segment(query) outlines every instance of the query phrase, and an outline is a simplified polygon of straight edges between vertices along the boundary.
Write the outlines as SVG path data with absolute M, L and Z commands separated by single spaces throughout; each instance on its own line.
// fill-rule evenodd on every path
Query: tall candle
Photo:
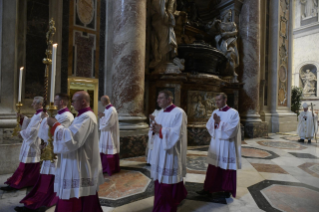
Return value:
M 23 71 L 24 67 L 22 67 L 20 68 L 19 81 L 19 91 L 18 98 L 18 102 L 21 102 L 21 98 L 22 88 L 22 81 Z
M 54 102 L 55 86 L 56 69 L 56 58 L 57 48 L 57 44 L 53 44 L 52 51 L 52 58 L 51 75 L 51 87 L 50 98 L 50 102 Z

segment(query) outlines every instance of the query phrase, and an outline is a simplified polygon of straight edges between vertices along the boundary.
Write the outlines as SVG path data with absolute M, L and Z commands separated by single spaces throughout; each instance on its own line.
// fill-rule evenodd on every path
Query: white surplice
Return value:
M 208 152 L 207 161 L 210 164 L 221 168 L 225 170 L 236 170 L 241 168 L 241 139 L 240 120 L 238 112 L 234 109 L 231 108 L 227 111 L 219 111 L 219 109 L 215 110 L 212 114 L 206 126 L 207 129 L 211 136 L 211 140 Z M 214 114 L 217 114 L 221 120 L 217 128 L 215 130 L 215 125 L 213 117 Z
M 56 114 L 56 116 L 55 117 L 60 124 L 65 127 L 69 127 L 73 121 L 74 119 L 74 117 L 72 113 L 68 111 L 66 111 L 61 114 Z M 43 161 L 40 172 L 40 174 L 48 174 L 55 175 L 55 172 L 57 164 L 58 159 L 56 159 L 53 164 L 50 160 L 47 160 Z M 46 145 L 48 144 L 49 134 L 48 136 L 49 127 L 47 124 L 47 118 L 44 118 L 40 126 L 40 131 L 39 129 L 38 137 L 42 139 L 45 143 Z
M 151 161 L 153 146 L 153 141 L 152 137 L 149 137 L 148 140 L 148 142 L 146 150 L 146 155 L 147 163 L 149 163 L 150 165 Z M 158 115 L 161 110 L 159 110 L 155 109 L 153 113 L 150 115 L 153 115 L 155 117 Z M 150 120 L 150 124 L 152 127 L 152 120 Z
M 304 111 L 300 113 L 298 117 L 298 122 L 297 133 L 301 139 L 311 139 L 314 137 L 314 133 L 317 133 L 318 127 L 317 121 L 317 117 L 316 115 L 312 116 L 312 112 L 308 111 L 304 112 Z M 305 116 L 306 118 L 306 119 L 304 118 Z
M 99 147 L 98 126 L 96 117 L 94 113 L 90 111 L 87 111 L 76 117 L 71 125 L 67 128 L 60 125 L 56 129 L 54 133 L 54 153 L 58 154 L 58 161 L 55 178 L 54 189 L 60 199 L 69 199 L 74 197 L 78 198 L 84 196 L 96 195 L 99 187 L 104 181 L 102 170 L 101 161 L 99 153 Z
M 40 125 L 42 120 L 41 116 L 41 112 L 37 113 L 39 114 L 34 114 L 31 119 L 25 116 L 22 125 L 20 134 L 23 138 L 23 142 L 21 148 L 19 158 L 20 162 L 27 163 L 36 163 L 40 162 L 41 151 L 40 148 L 41 140 L 38 136 L 38 132 L 40 128 Z
M 153 138 L 153 147 L 151 163 L 151 176 L 155 182 L 157 179 L 159 183 L 170 184 L 175 184 L 181 182 L 186 175 L 186 164 L 187 142 L 187 115 L 180 107 L 176 107 L 169 112 L 165 112 L 165 110 L 161 110 L 155 119 L 156 123 L 162 125 L 162 136 L 163 136 L 162 140 L 157 132 L 154 136 L 152 131 L 149 132 L 149 137 Z
M 101 132 L 100 137 L 99 145 L 100 153 L 108 154 L 109 155 L 113 155 L 119 153 L 120 153 L 120 145 L 119 126 L 118 115 L 116 109 L 112 106 L 110 107 L 104 111 L 105 116 L 101 117 L 100 120 L 100 124 L 99 128 Z

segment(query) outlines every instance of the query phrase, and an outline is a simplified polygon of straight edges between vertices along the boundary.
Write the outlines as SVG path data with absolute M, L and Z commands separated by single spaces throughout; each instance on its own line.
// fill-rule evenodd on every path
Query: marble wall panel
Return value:
M 289 1 L 281 0 L 280 1 L 280 5 L 279 14 L 280 18 L 279 23 L 279 33 L 278 37 L 279 41 L 279 68 L 277 72 L 278 74 L 278 86 L 279 84 L 278 93 L 278 106 L 287 106 L 288 104 L 288 82 L 289 74 L 288 68 L 289 62 L 288 58 L 289 46 L 289 10 L 290 4 L 289 6 Z
M 70 1 L 68 0 L 63 0 L 63 8 L 62 27 L 62 49 L 61 68 L 61 92 L 66 93 L 67 93 L 68 85 L 68 80 L 67 82 L 68 77 L 69 49 L 69 27 Z
M 105 94 L 104 85 L 106 83 L 104 79 L 105 79 L 106 72 L 107 70 L 105 66 L 105 62 L 106 40 L 106 23 L 106 15 L 108 14 L 106 10 L 106 4 L 107 4 L 106 0 L 101 0 L 100 21 L 100 43 L 99 47 L 101 51 L 100 50 L 99 59 L 99 93 L 98 95 L 99 97 Z
M 90 78 L 94 77 L 95 69 L 94 63 L 95 55 L 96 42 L 96 38 L 95 34 L 88 33 L 76 31 L 74 31 L 74 53 L 73 51 L 74 59 L 73 66 L 74 70 L 74 74 L 79 77 L 85 77 Z
M 44 74 L 45 66 L 42 62 L 42 60 L 45 56 L 45 52 L 47 47 L 46 40 L 46 33 L 48 29 L 49 17 L 49 0 L 42 1 L 28 0 L 27 3 L 27 20 L 26 43 L 26 61 L 25 84 L 25 98 L 32 98 L 35 96 L 39 95 L 43 96 L 44 78 Z
M 69 14 L 68 43 L 68 75 L 71 76 L 83 77 L 92 78 L 97 78 L 99 74 L 99 68 L 100 36 L 100 0 L 90 0 L 86 1 L 82 0 L 70 0 L 68 5 L 69 9 L 68 14 Z

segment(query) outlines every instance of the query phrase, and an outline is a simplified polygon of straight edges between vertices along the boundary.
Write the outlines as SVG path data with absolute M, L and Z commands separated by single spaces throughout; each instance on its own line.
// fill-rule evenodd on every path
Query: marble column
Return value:
M 240 100 L 239 105 L 241 120 L 245 127 L 245 136 L 250 137 L 255 137 L 265 133 L 263 129 L 262 123 L 259 112 L 259 100 L 261 61 L 261 43 L 260 39 L 261 27 L 261 0 L 245 0 L 242 7 L 239 19 L 239 33 L 242 50 L 242 65 L 240 66 L 241 70 L 239 70 L 240 78 L 239 77 L 240 82 L 244 83 L 243 88 L 240 93 Z
M 143 114 L 144 100 L 145 57 L 146 33 L 146 0 L 118 0 L 113 2 L 113 43 L 112 88 L 112 104 L 116 107 L 119 114 L 120 128 L 122 130 L 131 130 L 148 128 L 145 115 Z

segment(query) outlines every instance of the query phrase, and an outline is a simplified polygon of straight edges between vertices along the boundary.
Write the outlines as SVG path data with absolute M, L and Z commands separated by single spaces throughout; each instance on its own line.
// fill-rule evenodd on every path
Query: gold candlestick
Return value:
M 49 137 L 47 146 L 44 149 L 41 155 L 41 161 L 48 160 L 49 160 L 53 163 L 57 156 L 53 151 L 53 136 L 55 136 L 51 134 L 51 126 L 49 126 L 48 135 Z M 52 101 L 49 106 L 48 112 L 50 117 L 53 117 L 54 111 L 58 110 Z
M 20 125 L 20 107 L 21 107 L 24 105 L 20 102 L 19 101 L 16 105 L 19 116 L 18 114 L 17 119 L 17 124 L 13 131 L 12 136 L 10 137 L 18 136 L 21 130 Z

